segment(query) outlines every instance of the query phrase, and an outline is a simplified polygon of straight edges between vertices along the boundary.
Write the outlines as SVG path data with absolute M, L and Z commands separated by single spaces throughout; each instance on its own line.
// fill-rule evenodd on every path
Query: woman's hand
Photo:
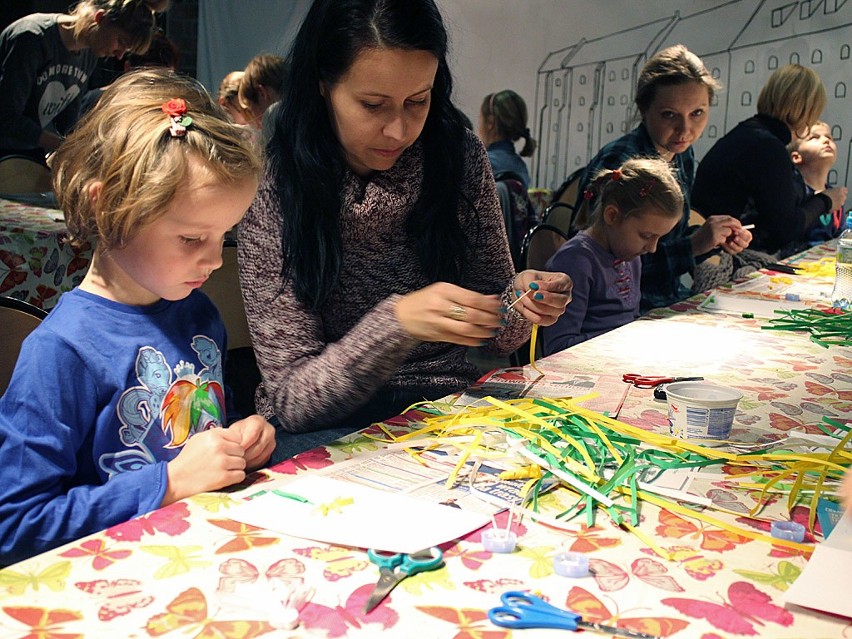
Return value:
M 543 326 L 549 326 L 555 323 L 563 313 L 567 304 L 571 301 L 572 281 L 567 274 L 560 272 L 548 272 L 532 270 L 526 270 L 517 274 L 513 282 L 517 301 L 513 308 L 531 322 Z
M 714 215 L 707 218 L 705 222 L 692 234 L 691 239 L 693 254 L 697 256 L 705 254 L 718 247 L 733 255 L 741 252 L 750 244 L 752 236 L 749 230 L 743 229 L 739 220 L 733 217 L 725 215 Z
M 487 296 L 449 283 L 439 282 L 403 296 L 396 305 L 396 316 L 405 330 L 416 339 L 429 342 L 443 342 L 476 347 L 497 334 L 504 321 L 499 297 L 495 295 Z

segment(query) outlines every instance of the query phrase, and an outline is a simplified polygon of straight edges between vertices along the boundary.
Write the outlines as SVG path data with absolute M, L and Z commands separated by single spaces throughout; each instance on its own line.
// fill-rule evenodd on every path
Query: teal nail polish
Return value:
M 543 294 L 541 293 L 536 293 L 533 297 L 534 299 L 538 301 L 543 300 Z
M 530 282 L 529 288 L 533 290 L 539 290 L 540 287 L 539 286 L 536 282 L 532 282 L 531 284 Z
M 509 323 L 508 320 L 503 318 L 503 319 L 500 320 L 500 324 L 503 326 L 508 326 Z
M 521 292 L 520 290 L 516 290 L 515 293 L 516 297 L 520 297 L 522 293 Z
M 507 313 L 508 309 L 506 306 L 501 306 L 498 311 L 500 315 L 504 315 Z

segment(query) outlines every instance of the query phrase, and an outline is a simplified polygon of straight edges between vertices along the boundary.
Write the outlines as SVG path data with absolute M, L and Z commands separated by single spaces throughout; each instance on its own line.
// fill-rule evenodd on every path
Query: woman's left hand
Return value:
M 515 299 L 519 300 L 512 308 L 533 323 L 543 326 L 549 326 L 555 323 L 563 313 L 567 304 L 571 301 L 572 281 L 567 274 L 560 272 L 548 272 L 533 270 L 526 270 L 517 274 L 512 282 L 515 292 Z

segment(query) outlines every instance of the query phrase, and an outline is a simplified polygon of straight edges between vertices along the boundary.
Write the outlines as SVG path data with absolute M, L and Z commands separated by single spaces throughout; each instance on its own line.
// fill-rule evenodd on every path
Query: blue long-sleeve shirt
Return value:
M 75 289 L 65 295 L 38 328 L 25 339 L 9 387 L 0 400 L 0 564 L 13 563 L 160 507 L 167 487 L 166 463 L 177 456 L 186 440 L 195 432 L 226 424 L 222 371 L 225 331 L 216 307 L 198 290 L 179 302 L 162 301 L 147 307 L 127 306 Z

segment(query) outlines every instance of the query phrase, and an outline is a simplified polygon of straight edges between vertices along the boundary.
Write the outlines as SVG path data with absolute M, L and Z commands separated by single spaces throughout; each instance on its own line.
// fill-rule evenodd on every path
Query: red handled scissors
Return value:
M 654 388 L 662 384 L 684 381 L 696 381 L 705 379 L 697 376 L 689 377 L 646 376 L 631 373 L 623 374 L 623 382 L 630 383 L 636 388 L 645 389 Z

